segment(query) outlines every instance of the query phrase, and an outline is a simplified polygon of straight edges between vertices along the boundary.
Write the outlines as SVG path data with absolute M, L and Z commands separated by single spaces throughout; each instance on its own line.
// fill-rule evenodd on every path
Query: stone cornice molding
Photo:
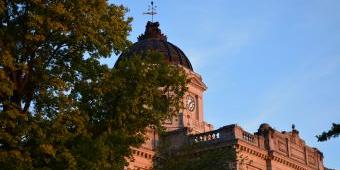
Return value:
M 253 148 L 246 146 L 243 144 L 239 142 L 237 142 L 236 147 L 237 151 L 242 151 L 250 154 L 265 160 L 269 159 L 268 153 L 264 150 L 258 151 L 261 149 Z

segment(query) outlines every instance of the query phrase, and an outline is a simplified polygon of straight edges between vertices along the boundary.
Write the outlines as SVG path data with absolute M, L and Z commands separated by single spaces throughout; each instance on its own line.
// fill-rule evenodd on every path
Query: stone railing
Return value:
M 247 132 L 243 131 L 242 134 L 242 139 L 248 142 L 252 143 L 256 143 L 255 140 L 255 139 L 254 135 L 251 134 Z
M 192 143 L 204 142 L 213 141 L 219 140 L 221 136 L 220 131 L 219 129 L 217 130 L 207 132 L 194 135 L 190 135 L 189 138 L 189 142 Z
M 247 132 L 243 130 L 243 129 L 236 125 L 229 125 L 215 130 L 197 134 L 189 135 L 188 136 L 189 143 L 195 143 L 208 142 L 225 141 L 229 141 L 237 139 L 244 141 L 253 145 L 259 145 L 259 140 L 257 136 Z
M 226 126 L 215 130 L 203 133 L 192 135 L 189 136 L 189 141 L 190 143 L 207 142 L 224 141 L 228 141 L 234 139 L 235 139 L 234 132 L 234 125 L 229 125 L 231 126 Z

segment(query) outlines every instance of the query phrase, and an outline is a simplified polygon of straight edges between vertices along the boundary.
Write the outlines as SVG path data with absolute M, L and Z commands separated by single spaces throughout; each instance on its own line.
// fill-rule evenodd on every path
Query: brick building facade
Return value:
M 198 73 L 194 72 L 189 60 L 181 49 L 167 41 L 167 37 L 161 33 L 158 22 L 148 22 L 144 34 L 138 37 L 138 41 L 126 52 L 121 55 L 117 61 L 134 56 L 133 54 L 142 54 L 149 51 L 157 51 L 163 54 L 165 59 L 170 64 L 182 66 L 186 73 L 188 78 L 188 91 L 183 100 L 185 107 L 171 120 L 164 122 L 164 127 L 166 127 L 167 135 L 164 139 L 170 142 L 170 149 L 174 151 L 180 152 L 179 148 L 184 145 L 196 143 L 203 143 L 203 146 L 215 146 L 208 149 L 221 148 L 219 147 L 228 146 L 236 150 L 236 160 L 230 163 L 229 169 L 250 170 L 324 170 L 322 153 L 317 149 L 306 145 L 304 140 L 300 138 L 299 133 L 294 127 L 288 132 L 281 132 L 274 129 L 269 124 L 262 124 L 256 133 L 250 133 L 244 130 L 239 125 L 230 125 L 214 130 L 213 126 L 204 121 L 203 104 L 203 94 L 207 87 Z M 151 129 L 147 129 L 147 135 L 148 139 L 140 148 L 132 148 L 133 158 L 129 160 L 129 165 L 124 168 L 127 170 L 143 170 L 152 169 L 155 152 L 160 138 L 157 133 Z M 238 160 L 247 160 L 245 161 L 236 161 Z

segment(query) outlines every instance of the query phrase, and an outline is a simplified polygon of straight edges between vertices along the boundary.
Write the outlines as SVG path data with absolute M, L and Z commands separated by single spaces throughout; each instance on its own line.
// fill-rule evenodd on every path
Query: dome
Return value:
M 193 70 L 191 63 L 182 50 L 173 44 L 167 41 L 167 37 L 163 34 L 162 34 L 160 29 L 159 28 L 159 23 L 157 22 L 151 22 L 149 21 L 146 26 L 146 29 L 144 33 L 138 37 L 138 41 L 135 43 L 128 49 L 120 55 L 115 65 L 120 61 L 126 58 L 130 58 L 136 54 L 142 54 L 149 51 L 155 51 L 159 52 L 163 55 L 165 60 L 170 63 L 176 65 L 181 65 L 188 69 Z

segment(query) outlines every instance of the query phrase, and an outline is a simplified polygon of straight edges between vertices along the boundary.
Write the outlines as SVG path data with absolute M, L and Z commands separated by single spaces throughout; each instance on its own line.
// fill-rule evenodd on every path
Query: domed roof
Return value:
M 164 57 L 165 60 L 172 64 L 178 65 L 176 64 L 178 64 L 183 66 L 191 70 L 193 70 L 191 63 L 182 50 L 173 44 L 167 41 L 167 37 L 163 34 L 162 34 L 160 29 L 159 28 L 159 23 L 157 22 L 151 22 L 149 21 L 146 26 L 146 29 L 144 33 L 138 37 L 138 41 L 131 46 L 128 50 L 120 55 L 115 65 L 120 61 L 125 58 L 130 58 L 136 54 L 142 54 L 146 52 L 152 51 L 156 51 L 161 53 Z

